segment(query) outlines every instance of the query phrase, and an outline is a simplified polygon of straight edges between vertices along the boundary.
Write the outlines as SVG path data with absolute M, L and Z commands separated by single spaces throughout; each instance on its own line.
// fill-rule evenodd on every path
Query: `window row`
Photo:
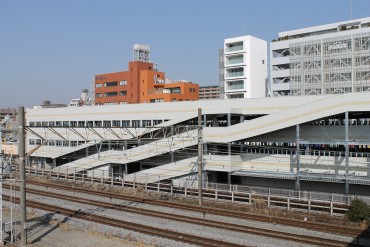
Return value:
M 44 127 L 141 127 L 154 126 L 170 120 L 166 119 L 166 120 L 157 119 L 155 120 L 106 120 L 100 121 L 102 120 L 90 121 L 45 121 L 29 122 L 29 126 Z
M 75 141 L 57 140 L 48 140 L 47 143 L 48 146 L 58 146 L 69 147 L 73 147 L 81 145 L 85 143 L 85 141 Z M 42 141 L 41 139 L 29 139 L 29 145 L 41 145 Z
M 104 87 L 111 87 L 118 86 L 118 82 L 116 81 L 111 81 L 113 82 L 108 82 L 104 83 Z M 127 85 L 127 81 L 125 80 L 123 80 L 119 82 L 119 84 L 120 86 Z M 102 88 L 103 86 L 103 84 L 101 83 L 96 83 L 96 86 L 94 87 L 98 88 Z
M 117 96 L 118 94 L 118 92 L 108 92 L 104 93 L 96 93 L 96 98 L 106 97 L 110 97 Z M 127 91 L 119 91 L 119 95 L 121 96 L 125 96 L 127 95 Z

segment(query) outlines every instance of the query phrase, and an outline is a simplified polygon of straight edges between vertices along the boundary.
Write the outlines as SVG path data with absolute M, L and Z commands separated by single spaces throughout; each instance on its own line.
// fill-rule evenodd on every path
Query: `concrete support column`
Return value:
M 240 118 L 240 123 L 242 123 L 246 120 L 245 119 L 244 115 L 241 115 Z
M 212 123 L 213 121 L 213 127 L 219 127 L 217 119 L 217 115 L 216 114 L 213 118 Z
M 203 126 L 207 127 L 207 115 L 205 114 L 203 114 Z
M 229 114 L 231 113 L 227 114 L 227 126 L 231 126 L 231 114 Z

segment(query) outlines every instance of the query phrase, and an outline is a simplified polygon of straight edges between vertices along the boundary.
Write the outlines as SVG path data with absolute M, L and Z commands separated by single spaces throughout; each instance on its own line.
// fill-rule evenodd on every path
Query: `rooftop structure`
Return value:
M 370 51 L 369 47 L 370 39 L 370 17 L 348 21 L 329 24 L 284 32 L 279 33 L 278 39 L 271 42 L 270 47 L 270 84 L 272 96 L 297 95 L 313 95 L 336 94 L 352 92 L 361 92 L 370 90 Z
M 92 100 L 89 96 L 89 90 L 87 89 L 83 89 L 81 94 L 80 98 L 76 99 L 72 99 L 68 106 L 88 106 L 92 105 Z
M 40 105 L 32 107 L 35 109 L 48 108 L 56 108 L 67 107 L 67 105 L 66 104 L 58 103 L 51 103 L 51 101 L 47 101 L 49 100 L 46 101 L 42 101 L 44 102 Z

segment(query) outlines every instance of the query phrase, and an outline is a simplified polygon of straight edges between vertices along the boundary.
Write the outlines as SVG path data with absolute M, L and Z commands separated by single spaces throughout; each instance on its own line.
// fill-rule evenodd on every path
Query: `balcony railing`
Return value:
M 228 85 L 226 86 L 226 90 L 235 90 L 244 89 L 244 84 L 236 84 L 234 85 Z
M 239 46 L 228 47 L 226 48 L 226 52 L 230 52 L 243 50 L 243 45 L 239 45 Z
M 226 61 L 226 65 L 230 65 L 234 64 L 243 63 L 244 61 L 244 59 L 242 58 L 238 59 L 234 59 L 228 60 Z
M 226 76 L 227 78 L 232 77 L 237 77 L 245 75 L 244 74 L 244 72 L 242 71 L 238 72 L 230 72 L 226 74 Z

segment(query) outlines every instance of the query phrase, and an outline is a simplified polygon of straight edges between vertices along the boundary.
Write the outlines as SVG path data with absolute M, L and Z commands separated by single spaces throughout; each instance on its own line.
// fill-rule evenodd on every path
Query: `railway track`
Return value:
M 204 237 L 168 230 L 130 222 L 102 216 L 95 214 L 82 211 L 78 210 L 73 210 L 62 207 L 42 203 L 30 200 L 27 200 L 27 206 L 45 211 L 63 215 L 65 216 L 97 223 L 120 228 L 154 236 L 170 239 L 181 242 L 203 246 L 208 247 L 241 247 L 246 246 L 237 244 Z M 10 197 L 3 194 L 3 200 L 9 201 Z M 19 198 L 15 198 L 15 203 L 19 203 Z
M 51 183 L 46 183 L 27 180 L 27 183 L 42 186 L 53 188 L 85 193 L 99 196 L 136 202 L 159 206 L 174 208 L 195 212 L 225 216 L 241 219 L 252 220 L 295 227 L 303 228 L 316 231 L 335 234 L 357 238 L 357 237 L 370 238 L 370 232 L 343 226 L 312 222 L 306 221 L 304 222 L 297 220 L 285 218 L 250 214 L 242 212 L 237 212 L 223 209 L 209 208 L 164 201 L 149 199 L 143 199 L 131 196 L 122 195 L 110 192 L 106 192 L 86 189 Z
M 287 233 L 260 228 L 244 226 L 236 224 L 232 224 L 218 221 L 202 219 L 194 217 L 184 216 L 140 208 L 105 202 L 98 201 L 51 192 L 27 188 L 27 193 L 30 193 L 39 195 L 83 204 L 87 204 L 107 209 L 112 209 L 136 214 L 143 215 L 188 223 L 221 229 L 256 235 L 278 239 L 321 246 L 350 246 L 349 243 L 341 241 L 333 240 L 322 238 L 312 238 L 302 235 Z M 9 185 L 4 185 L 4 188 L 9 188 Z

